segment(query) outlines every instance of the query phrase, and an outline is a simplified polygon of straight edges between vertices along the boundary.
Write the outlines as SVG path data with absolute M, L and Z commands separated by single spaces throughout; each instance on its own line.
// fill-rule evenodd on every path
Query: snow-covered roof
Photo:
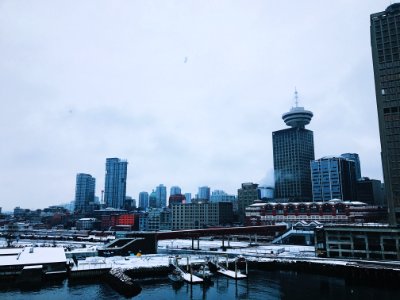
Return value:
M 0 266 L 17 265 L 25 265 L 44 264 L 66 262 L 66 258 L 65 253 L 63 248 L 57 247 L 27 247 L 23 248 L 5 249 L 0 249 Z

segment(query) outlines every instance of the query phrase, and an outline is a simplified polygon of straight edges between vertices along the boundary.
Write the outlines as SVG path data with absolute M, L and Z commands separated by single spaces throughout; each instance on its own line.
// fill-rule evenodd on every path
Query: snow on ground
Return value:
M 159 251 L 167 252 L 164 254 L 159 254 L 123 257 L 119 256 L 109 257 L 88 257 L 84 260 L 79 260 L 78 267 L 74 266 L 74 269 L 85 269 L 105 267 L 118 267 L 124 269 L 146 268 L 159 267 L 167 267 L 177 254 L 180 257 L 179 264 L 185 267 L 187 263 L 202 263 L 209 257 L 215 255 L 220 256 L 220 261 L 226 261 L 226 255 L 234 256 L 237 255 L 244 255 L 248 258 L 254 256 L 253 260 L 257 260 L 261 261 L 268 256 L 268 262 L 278 258 L 300 258 L 315 257 L 314 246 L 278 245 L 273 245 L 267 244 L 249 247 L 249 243 L 240 241 L 230 242 L 231 247 L 222 252 L 221 248 L 222 244 L 222 240 L 200 240 L 200 246 L 201 250 L 188 251 L 192 245 L 192 240 L 176 239 L 178 240 L 166 240 L 158 242 Z M 210 253 L 210 248 L 219 249 Z M 197 248 L 197 240 L 193 245 Z M 225 246 L 229 245 L 225 240 Z
M 73 270 L 81 270 L 88 269 L 105 268 L 112 267 L 110 268 L 132 269 L 141 268 L 164 267 L 168 267 L 170 262 L 176 258 L 174 256 L 170 256 L 163 254 L 154 254 L 150 255 L 132 256 L 123 257 L 119 256 L 107 257 L 88 257 L 84 260 L 78 260 L 78 266 L 74 265 Z M 207 257 L 204 255 L 186 255 L 179 258 L 179 265 L 186 266 L 187 262 L 192 263 L 203 263 Z
M 283 245 L 263 244 L 254 245 L 249 246 L 249 243 L 241 241 L 230 242 L 230 248 L 226 249 L 226 252 L 222 252 L 221 248 L 222 244 L 222 240 L 200 240 L 199 246 L 201 250 L 205 250 L 208 251 L 213 248 L 222 253 L 226 253 L 248 255 L 266 255 L 276 257 L 315 257 L 315 250 L 314 246 Z M 191 249 L 192 245 L 192 240 L 176 239 L 178 240 L 166 240 L 158 242 L 158 248 L 161 249 L 178 251 L 180 249 Z M 194 241 L 194 247 L 197 248 L 197 241 Z M 223 245 L 228 246 L 227 240 Z

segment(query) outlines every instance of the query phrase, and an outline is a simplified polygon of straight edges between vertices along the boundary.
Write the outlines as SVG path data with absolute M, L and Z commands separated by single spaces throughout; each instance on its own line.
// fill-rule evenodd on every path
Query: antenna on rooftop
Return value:
M 295 102 L 295 107 L 298 107 L 298 93 L 296 87 L 295 88 L 294 96 Z

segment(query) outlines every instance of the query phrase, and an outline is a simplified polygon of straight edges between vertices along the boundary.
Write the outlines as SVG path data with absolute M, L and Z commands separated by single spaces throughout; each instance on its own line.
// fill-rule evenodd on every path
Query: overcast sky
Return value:
M 97 0 L 89 1 L 37 1 L 0 0 L 0 207 L 7 211 L 17 206 L 36 209 L 74 200 L 76 173 L 88 173 L 96 178 L 96 193 L 99 197 L 104 186 L 106 157 L 118 157 L 128 160 L 127 194 L 137 199 L 140 191 L 150 191 L 159 184 L 180 186 L 183 192 L 196 193 L 199 186 L 207 185 L 235 195 L 242 182 L 273 183 L 272 131 L 286 128 L 280 116 L 294 105 L 293 92 L 297 86 L 300 104 L 315 114 L 308 128 L 314 130 L 315 158 L 355 151 L 360 155 L 363 176 L 382 179 L 379 138 L 369 31 L 369 17 L 371 13 L 382 11 L 391 3 L 386 0 L 318 0 L 168 1 Z

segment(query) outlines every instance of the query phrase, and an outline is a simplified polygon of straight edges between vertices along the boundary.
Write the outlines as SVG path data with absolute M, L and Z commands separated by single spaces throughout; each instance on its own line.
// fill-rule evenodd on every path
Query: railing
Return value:
M 71 269 L 71 271 L 79 271 L 90 270 L 94 270 L 99 269 L 97 270 L 103 269 L 112 268 L 112 264 L 108 263 L 88 263 L 90 264 L 85 263 L 81 264 L 78 263 L 78 265 L 74 265 Z

